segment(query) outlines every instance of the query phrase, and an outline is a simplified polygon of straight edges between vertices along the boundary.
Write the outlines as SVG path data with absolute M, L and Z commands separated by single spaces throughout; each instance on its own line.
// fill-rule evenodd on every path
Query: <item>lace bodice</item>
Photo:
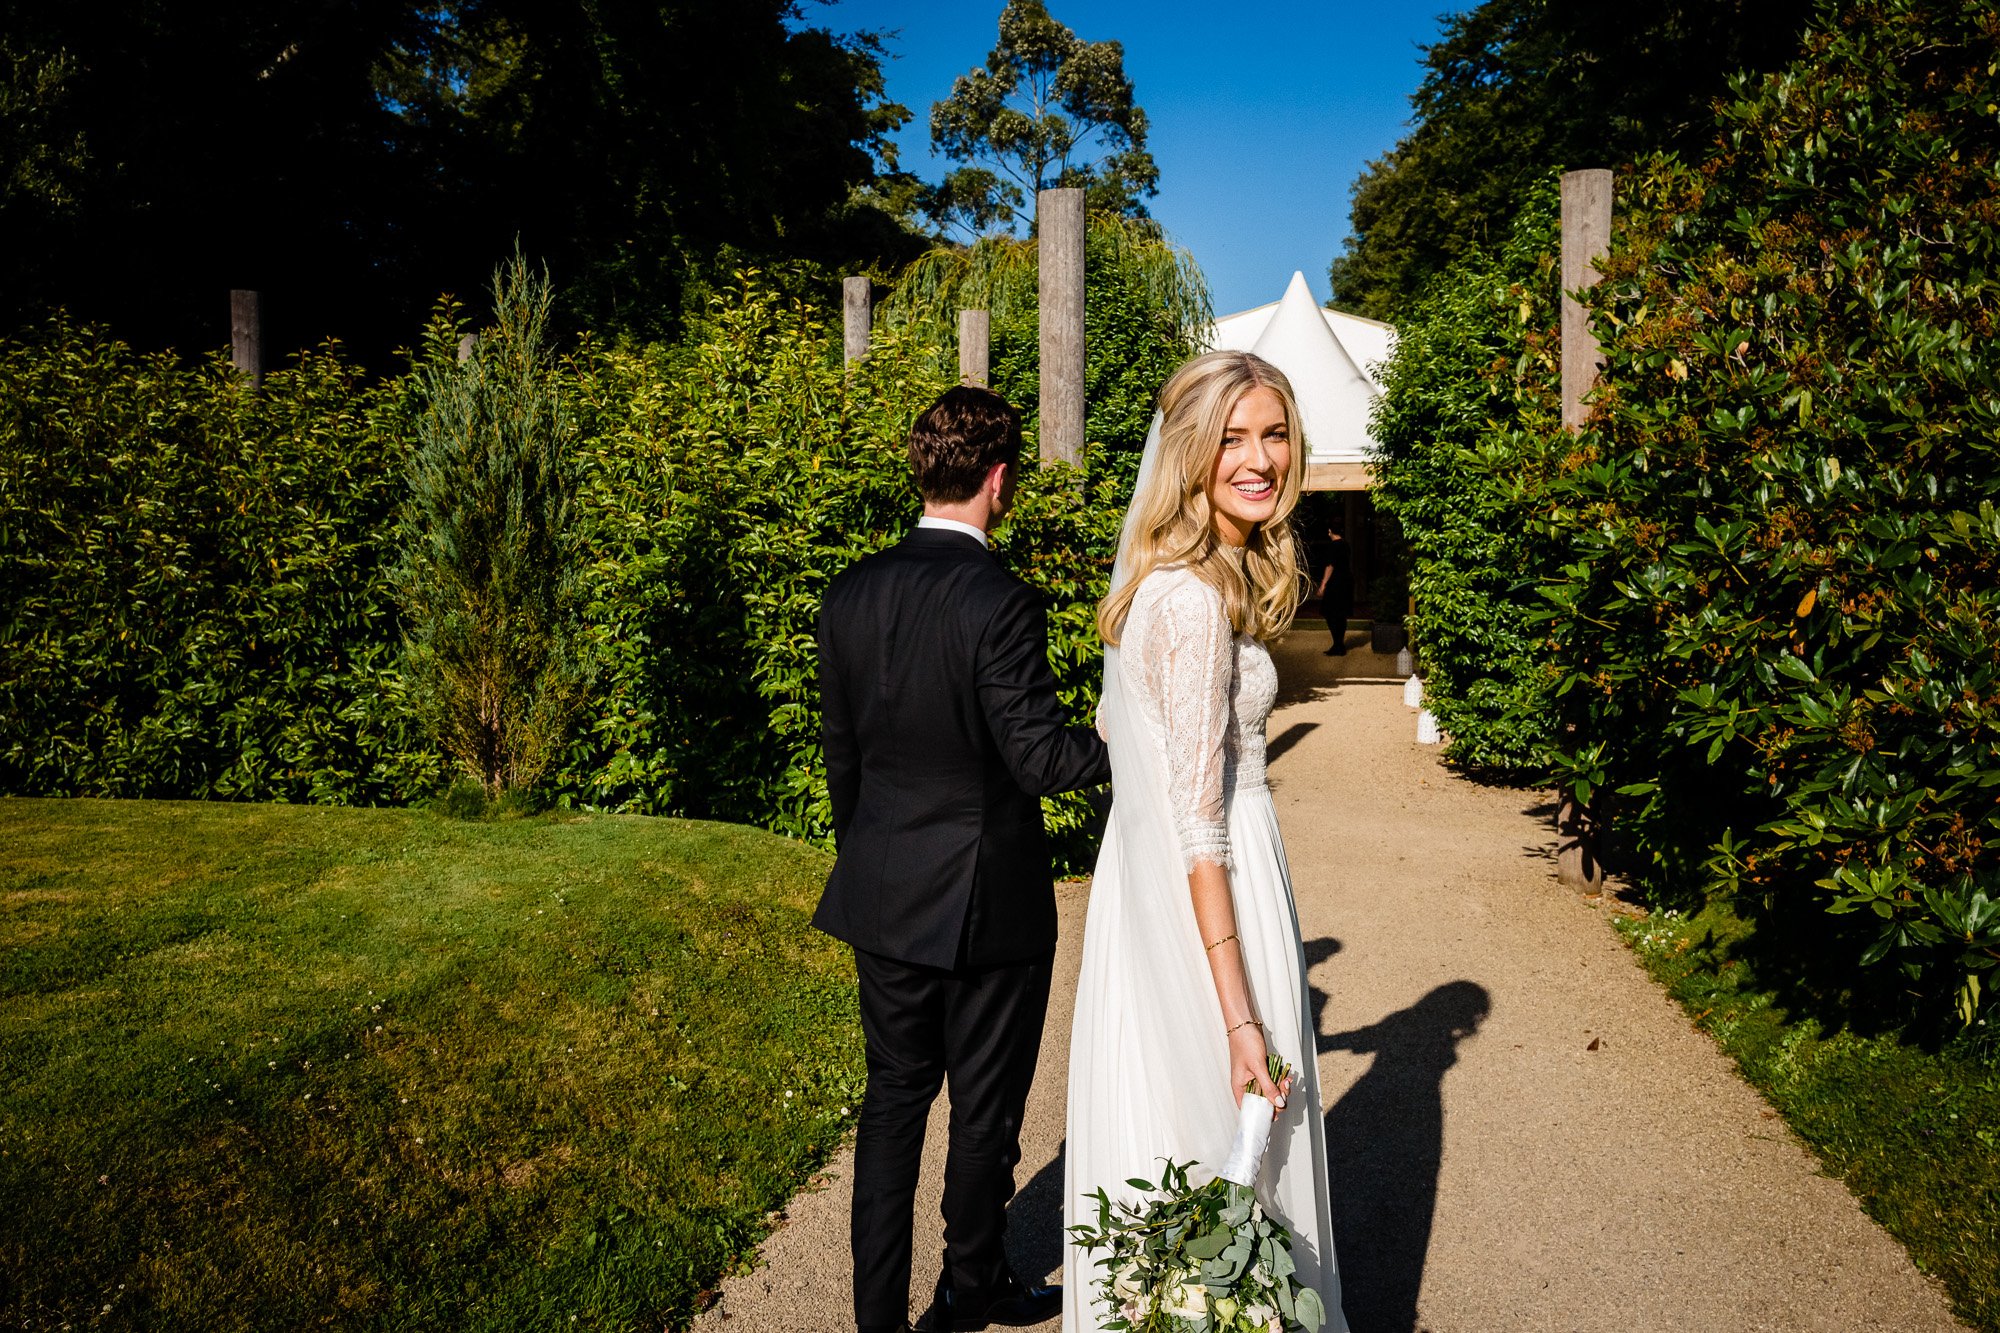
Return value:
M 1121 637 L 1120 667 L 1126 688 L 1133 690 L 1154 729 L 1165 758 L 1168 792 L 1185 865 L 1190 869 L 1201 860 L 1233 868 L 1226 815 L 1227 802 L 1235 792 L 1265 787 L 1265 728 L 1277 691 L 1276 669 L 1266 648 L 1252 637 L 1232 634 L 1220 595 L 1184 566 L 1166 566 L 1148 573 L 1135 594 Z

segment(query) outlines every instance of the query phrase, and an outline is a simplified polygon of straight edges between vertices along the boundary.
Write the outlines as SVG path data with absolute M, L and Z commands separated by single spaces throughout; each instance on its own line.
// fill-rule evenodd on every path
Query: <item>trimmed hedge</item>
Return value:
M 1859 1013 L 1968 1025 L 1990 1009 L 2000 942 L 2000 468 L 2000 106 L 2000 16 L 1980 0 L 1874 0 L 1827 11 L 1795 68 L 1751 86 L 1719 114 L 1717 150 L 1697 166 L 1659 158 L 1623 174 L 1613 251 L 1591 301 L 1607 364 L 1584 431 L 1558 435 L 1550 408 L 1558 368 L 1534 337 L 1503 332 L 1501 280 L 1525 281 L 1527 255 L 1454 271 L 1458 290 L 1435 293 L 1391 371 L 1389 491 L 1419 552 L 1419 599 L 1437 706 L 1460 736 L 1533 772 L 1534 738 L 1551 736 L 1550 769 L 1611 823 L 1628 868 L 1658 901 L 1685 904 L 1718 887 L 1795 946 L 1811 988 Z M 1438 609 L 1451 578 L 1482 569 L 1471 607 L 1494 610 L 1511 559 L 1546 606 L 1532 624 L 1497 614 L 1488 693 L 1471 673 L 1479 641 Z M 1558 677 L 1552 704 L 1519 662 L 1545 659 Z M 1469 311 L 1471 330 L 1438 341 L 1431 334 L 1452 309 Z M 1523 286 L 1522 323 L 1533 326 L 1536 290 Z
M 427 331 L 414 371 L 369 389 L 334 347 L 323 348 L 249 392 L 219 357 L 192 368 L 134 354 L 101 331 L 56 322 L 36 342 L 0 347 L 0 792 L 43 795 L 166 796 L 399 805 L 439 794 L 454 775 L 419 723 L 402 675 L 404 625 L 390 583 L 422 375 L 454 363 L 460 326 L 446 309 Z M 753 274 L 714 302 L 689 342 L 670 348 L 581 348 L 563 364 L 556 387 L 577 419 L 584 650 L 594 686 L 546 789 L 566 805 L 736 820 L 823 843 L 832 830 L 820 757 L 813 628 L 823 587 L 853 560 L 900 537 L 920 510 L 903 451 L 909 423 L 947 384 L 907 331 L 882 331 L 869 358 L 845 369 L 837 329 L 781 280 Z M 1073 709 L 1094 709 L 1100 657 L 1090 615 L 1108 577 L 1124 495 L 1094 447 L 1084 470 L 1030 468 L 996 549 L 1054 600 L 1051 657 Z M 1067 865 L 1088 863 L 1089 806 L 1075 794 L 1050 805 Z
M 55 320 L 31 343 L 0 343 L 0 789 L 11 793 L 369 803 L 405 802 L 437 788 L 443 764 L 407 708 L 397 663 L 397 618 L 387 574 L 395 556 L 385 538 L 403 492 L 412 405 L 407 379 L 367 389 L 333 345 L 306 354 L 251 393 L 220 356 L 186 367 L 167 356 L 138 356 L 104 332 Z
M 1454 263 L 1399 325 L 1373 424 L 1378 447 L 1375 503 L 1392 516 L 1406 538 L 1411 640 L 1421 646 L 1427 704 L 1449 737 L 1446 756 L 1455 763 L 1529 779 L 1547 776 L 1554 737 L 1554 670 L 1522 579 L 1547 565 L 1549 548 L 1514 495 L 1514 469 L 1542 453 L 1560 423 L 1556 380 L 1551 379 L 1558 314 L 1558 200 L 1553 174 L 1532 194 L 1498 255 L 1477 251 Z

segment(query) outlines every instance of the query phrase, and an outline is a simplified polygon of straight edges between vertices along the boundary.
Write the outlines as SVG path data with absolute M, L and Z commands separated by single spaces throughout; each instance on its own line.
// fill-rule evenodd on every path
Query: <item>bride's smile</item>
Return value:
M 1244 394 L 1230 413 L 1208 490 L 1218 536 L 1233 547 L 1245 545 L 1256 525 L 1270 519 L 1276 511 L 1284 479 L 1292 459 L 1284 402 L 1274 390 L 1260 386 Z

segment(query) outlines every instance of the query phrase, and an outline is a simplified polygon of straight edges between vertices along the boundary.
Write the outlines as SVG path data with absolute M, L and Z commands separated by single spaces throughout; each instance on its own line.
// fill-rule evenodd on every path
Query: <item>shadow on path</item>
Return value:
M 1319 722 L 1295 722 L 1266 746 L 1266 764 L 1271 764 L 1320 726 Z
M 1054 1157 L 1023 1186 L 1008 1205 L 1006 1246 L 1015 1273 L 1026 1283 L 1035 1284 L 1064 1263 L 1063 1194 L 1066 1157 L 1066 1140 Z
M 1412 1005 L 1362 1029 L 1319 1037 L 1318 1050 L 1374 1055 L 1371 1066 L 1325 1114 L 1336 1252 L 1341 1273 L 1342 1305 L 1354 1333 L 1417 1333 L 1417 1305 L 1435 1213 L 1443 1128 L 1442 1079 L 1456 1062 L 1458 1043 L 1473 1034 L 1491 1009 L 1490 993 L 1473 981 L 1457 980 L 1435 988 Z M 1338 940 L 1323 937 L 1305 943 L 1309 969 L 1330 958 L 1341 948 Z M 1315 986 L 1311 996 L 1316 1027 L 1326 1004 L 1326 994 Z

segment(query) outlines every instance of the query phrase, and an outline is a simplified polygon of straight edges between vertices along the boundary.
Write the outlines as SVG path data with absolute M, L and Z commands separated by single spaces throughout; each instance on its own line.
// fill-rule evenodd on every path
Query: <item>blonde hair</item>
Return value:
M 1099 605 L 1097 623 L 1103 642 L 1116 646 L 1137 589 L 1150 572 L 1165 565 L 1184 565 L 1219 594 L 1233 630 L 1269 643 L 1288 630 L 1302 595 L 1302 576 L 1290 521 L 1303 485 L 1306 451 L 1296 400 L 1288 380 L 1275 366 L 1246 351 L 1217 351 L 1198 356 L 1181 366 L 1162 388 L 1159 404 L 1162 417 L 1159 454 L 1150 476 L 1131 501 L 1129 578 Z M 1254 527 L 1239 561 L 1217 536 L 1209 489 L 1230 415 L 1246 394 L 1260 387 L 1274 391 L 1283 404 L 1290 456 L 1272 517 Z

